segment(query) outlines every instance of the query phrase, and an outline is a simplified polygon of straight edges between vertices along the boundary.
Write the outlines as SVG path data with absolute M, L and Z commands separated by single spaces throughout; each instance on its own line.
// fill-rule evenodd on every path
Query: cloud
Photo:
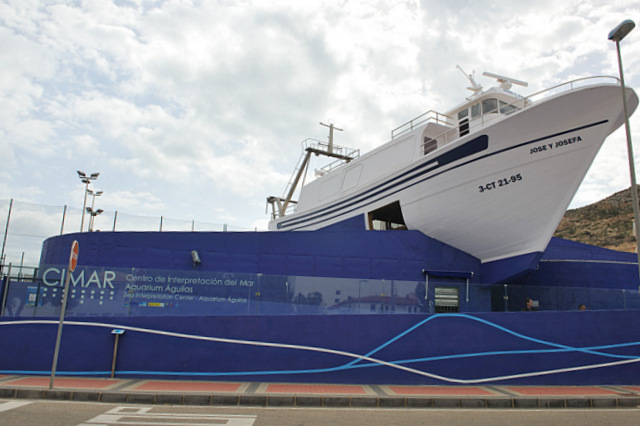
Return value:
M 492 83 L 480 73 L 490 71 L 530 82 L 523 95 L 572 78 L 596 74 L 618 74 L 614 44 L 606 39 L 610 29 L 629 16 L 640 16 L 640 2 L 521 1 L 478 2 L 473 0 L 337 1 L 157 1 L 127 0 L 92 2 L 9 0 L 0 3 L 0 64 L 4 73 L 0 85 L 0 149 L 3 154 L 0 194 L 49 205 L 80 204 L 83 188 L 74 171 L 101 172 L 96 188 L 106 191 L 100 202 L 107 211 L 152 217 L 153 229 L 159 216 L 244 227 L 265 224 L 264 196 L 281 194 L 301 153 L 301 141 L 309 137 L 326 141 L 328 131 L 317 123 L 330 121 L 345 131 L 336 133 L 336 143 L 368 151 L 387 141 L 392 129 L 431 109 L 445 112 L 468 97 L 467 82 L 455 66 L 459 65 L 486 87 Z M 620 130 L 608 140 L 571 205 L 576 206 L 628 186 L 626 173 L 612 173 L 626 164 L 624 134 Z M 623 45 L 627 84 L 634 88 L 639 84 L 640 43 L 634 43 L 635 31 Z M 640 137 L 634 116 L 632 138 Z

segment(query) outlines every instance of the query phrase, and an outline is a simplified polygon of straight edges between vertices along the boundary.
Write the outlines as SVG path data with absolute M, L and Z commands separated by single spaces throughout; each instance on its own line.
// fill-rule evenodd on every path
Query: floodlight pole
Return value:
M 91 180 L 95 180 L 99 177 L 99 173 L 93 173 L 88 176 L 83 172 L 78 170 L 77 172 L 78 176 L 85 185 L 85 189 L 84 200 L 83 204 L 82 215 L 80 231 L 81 232 L 83 231 L 85 212 L 86 206 L 87 196 L 89 189 L 89 185 Z
M 92 201 L 90 210 L 88 210 L 90 209 L 85 207 L 86 211 L 91 213 L 88 226 L 88 231 L 91 232 L 93 231 L 93 227 L 94 221 L 96 214 L 94 214 L 95 212 L 95 200 L 96 196 L 101 196 L 103 193 L 103 191 L 94 191 L 87 189 L 87 192 L 91 194 L 92 196 Z
M 638 257 L 638 271 L 640 280 L 640 251 L 638 246 L 640 243 L 640 210 L 636 180 L 635 163 L 632 144 L 627 103 L 626 89 L 624 79 L 620 45 L 620 41 L 635 27 L 635 23 L 631 20 L 625 20 L 610 32 L 608 38 L 616 43 L 620 79 L 622 95 L 628 157 L 631 185 L 631 189 L 634 217 L 634 225 L 636 237 L 636 250 Z

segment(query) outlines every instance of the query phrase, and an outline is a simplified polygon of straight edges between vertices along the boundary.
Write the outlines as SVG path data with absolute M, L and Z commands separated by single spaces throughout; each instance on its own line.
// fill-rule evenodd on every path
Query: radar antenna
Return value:
M 500 87 L 505 90 L 509 90 L 512 86 L 514 84 L 520 85 L 524 87 L 528 87 L 528 83 L 526 82 L 503 76 L 492 73 L 487 72 L 483 72 L 483 75 L 491 78 L 495 78 L 500 84 Z
M 457 69 L 458 69 L 464 74 L 466 78 L 470 81 L 471 85 L 472 86 L 466 88 L 471 91 L 475 94 L 481 91 L 483 87 L 476 82 L 474 78 L 474 74 L 475 72 L 471 74 L 466 74 L 466 72 L 458 65 L 457 64 Z

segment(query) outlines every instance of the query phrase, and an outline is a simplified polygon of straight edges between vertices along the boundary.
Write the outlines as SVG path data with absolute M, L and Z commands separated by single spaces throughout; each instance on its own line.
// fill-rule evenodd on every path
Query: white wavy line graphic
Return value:
M 580 366 L 508 375 L 490 377 L 479 379 L 459 379 L 451 377 L 447 377 L 389 362 L 368 356 L 337 350 L 310 346 L 256 341 L 204 336 L 144 328 L 132 326 L 98 322 L 64 321 L 64 325 L 75 326 L 85 326 L 107 328 L 116 328 L 150 334 L 189 339 L 261 347 L 268 347 L 299 350 L 324 353 L 343 356 L 359 360 L 363 360 L 426 377 L 457 384 L 474 384 L 521 378 L 533 377 L 585 370 L 616 366 L 640 362 L 640 358 Z M 56 320 L 20 320 L 16 321 L 0 321 L 0 326 L 9 325 L 24 325 L 41 324 L 56 325 L 60 322 Z

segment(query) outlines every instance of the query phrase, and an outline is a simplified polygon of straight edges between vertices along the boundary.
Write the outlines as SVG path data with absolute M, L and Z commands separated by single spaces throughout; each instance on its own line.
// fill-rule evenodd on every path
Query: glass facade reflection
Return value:
M 640 309 L 640 298 L 637 291 L 583 288 L 503 285 L 483 285 L 469 282 L 463 278 L 431 278 L 427 281 L 409 281 L 230 273 L 226 272 L 205 273 L 193 271 L 80 267 L 71 275 L 67 316 L 181 316 L 254 315 L 411 314 L 505 311 L 520 311 L 524 306 L 526 298 L 533 298 L 537 310 L 575 310 L 582 303 L 589 309 Z M 4 317 L 58 317 L 64 291 L 65 270 L 58 265 L 42 267 L 37 279 L 30 281 L 7 280 L 3 283 L 2 312 Z

